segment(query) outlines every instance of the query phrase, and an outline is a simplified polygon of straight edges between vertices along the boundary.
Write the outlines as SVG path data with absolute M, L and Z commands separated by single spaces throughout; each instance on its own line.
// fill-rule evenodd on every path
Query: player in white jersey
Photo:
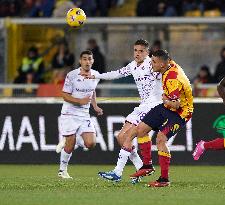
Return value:
M 95 79 L 100 79 L 109 80 L 116 79 L 132 75 L 134 79 L 138 89 L 139 94 L 141 98 L 141 104 L 135 108 L 133 112 L 126 117 L 126 120 L 120 132 L 117 137 L 118 143 L 122 146 L 127 136 L 128 137 L 135 136 L 137 131 L 136 127 L 144 116 L 153 108 L 162 102 L 162 93 L 161 74 L 153 72 L 151 62 L 151 58 L 147 55 L 149 55 L 149 44 L 146 40 L 140 39 L 135 42 L 134 47 L 134 60 L 125 67 L 117 70 L 101 74 L 97 74 L 92 76 L 86 76 L 86 78 Z M 138 142 L 142 157 L 142 161 L 134 147 L 131 151 L 130 149 L 131 154 L 129 158 L 135 166 L 136 170 L 142 169 L 147 175 L 152 174 L 155 170 L 152 165 L 151 154 L 151 139 L 147 136 Z M 99 172 L 99 175 L 104 178 L 110 179 L 114 181 L 121 181 L 122 172 L 126 162 L 121 158 L 117 164 L 114 170 L 109 172 Z M 124 152 L 122 147 L 120 152 Z M 134 183 L 137 179 L 135 176 Z
M 103 114 L 102 108 L 97 107 L 95 90 L 97 85 L 99 81 L 98 79 L 88 80 L 84 78 L 81 74 L 87 74 L 96 75 L 99 73 L 96 71 L 91 69 L 94 61 L 92 51 L 83 51 L 80 55 L 80 60 L 79 60 L 81 67 L 73 70 L 67 74 L 63 88 L 62 95 L 64 102 L 62 107 L 60 119 L 62 135 L 66 138 L 64 147 L 61 151 L 60 162 L 60 168 L 58 174 L 59 177 L 64 178 L 73 178 L 68 175 L 67 169 L 68 163 L 72 155 L 76 141 L 76 136 L 79 135 L 83 138 L 84 144 L 87 148 L 92 148 L 96 145 L 95 134 L 95 129 L 93 124 L 91 120 L 89 112 L 90 104 L 92 104 L 94 109 L 97 113 L 99 115 Z

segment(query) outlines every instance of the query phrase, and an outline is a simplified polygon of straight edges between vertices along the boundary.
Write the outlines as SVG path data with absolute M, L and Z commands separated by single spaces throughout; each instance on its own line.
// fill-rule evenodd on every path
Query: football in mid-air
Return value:
M 86 21 L 86 17 L 85 13 L 82 9 L 78 8 L 74 8 L 70 9 L 67 13 L 66 20 L 69 26 L 73 27 L 74 28 L 78 28 L 82 26 L 85 22 Z

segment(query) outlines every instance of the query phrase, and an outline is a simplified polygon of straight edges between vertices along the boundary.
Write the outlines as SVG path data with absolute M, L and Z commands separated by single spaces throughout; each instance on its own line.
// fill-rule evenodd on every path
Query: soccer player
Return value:
M 149 55 L 149 44 L 146 40 L 140 39 L 134 43 L 134 60 L 124 67 L 118 70 L 92 76 L 86 76 L 87 78 L 94 79 L 100 79 L 109 80 L 116 79 L 132 75 L 134 79 L 138 89 L 139 94 L 141 98 L 141 102 L 139 106 L 135 108 L 133 112 L 127 116 L 124 124 L 117 138 L 119 145 L 122 146 L 126 138 L 131 136 L 136 135 L 137 130 L 137 126 L 148 111 L 154 107 L 162 103 L 162 91 L 161 74 L 152 71 L 151 58 L 147 55 Z M 137 153 L 137 149 L 133 147 L 130 151 L 129 158 L 135 166 L 136 170 L 140 170 L 144 175 L 148 175 L 152 174 L 155 170 L 152 164 L 151 153 L 151 140 L 147 132 L 145 137 L 138 141 L 140 152 L 142 156 L 142 161 Z M 114 170 L 109 172 L 99 172 L 99 176 L 115 181 L 120 181 L 122 175 L 123 169 L 127 161 L 121 157 L 120 163 L 118 163 Z M 122 153 L 127 151 L 121 148 L 120 155 L 122 157 Z M 134 180 L 137 178 L 134 176 Z
M 158 132 L 156 140 L 157 146 L 158 151 L 159 163 L 161 170 L 161 175 L 158 180 L 149 183 L 148 186 L 155 187 L 164 187 L 170 185 L 169 178 L 169 172 L 170 160 L 171 156 L 169 148 L 166 143 L 168 139 L 174 135 L 182 128 L 192 115 L 193 109 L 193 99 L 191 86 L 189 81 L 185 74 L 180 66 L 170 59 L 169 54 L 163 50 L 159 50 L 154 52 L 152 58 L 152 64 L 154 72 L 159 72 L 162 74 L 163 94 L 163 103 L 155 107 L 148 112 L 139 124 L 137 128 L 137 136 L 140 140 L 144 136 L 151 130 L 159 131 Z M 123 146 L 123 152 L 122 157 L 129 157 L 132 146 L 129 140 L 131 138 L 127 138 Z M 140 176 L 143 174 L 138 171 L 136 174 Z M 118 159 L 118 163 L 120 161 L 121 155 Z
M 223 138 L 217 138 L 211 141 L 207 141 L 207 142 L 202 140 L 198 143 L 192 155 L 193 155 L 194 160 L 198 160 L 202 154 L 203 154 L 205 150 L 224 150 L 225 148 L 225 139 Z M 225 103 L 225 76 L 220 82 L 217 87 L 217 90 L 220 96 L 223 100 L 224 105 Z
M 90 117 L 89 110 L 91 103 L 98 115 L 103 115 L 103 110 L 97 106 L 95 90 L 99 80 L 95 79 L 91 80 L 84 79 L 83 74 L 88 74 L 95 75 L 99 73 L 91 68 L 94 61 L 92 52 L 87 50 L 81 53 L 79 62 L 80 62 L 81 67 L 73 70 L 67 74 L 64 85 L 63 89 L 62 94 L 64 101 L 61 112 L 61 124 L 62 134 L 66 139 L 64 148 L 62 149 L 60 159 L 60 168 L 58 174 L 58 176 L 64 179 L 73 178 L 68 175 L 67 168 L 68 164 L 73 152 L 76 141 L 76 135 L 80 135 L 84 141 L 84 145 L 88 148 L 93 148 L 95 145 L 95 129 Z

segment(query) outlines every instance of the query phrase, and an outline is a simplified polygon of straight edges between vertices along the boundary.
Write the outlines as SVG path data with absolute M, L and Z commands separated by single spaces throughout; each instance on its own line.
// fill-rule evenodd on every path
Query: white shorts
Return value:
M 72 134 L 80 135 L 85 132 L 89 132 L 96 133 L 95 128 L 91 119 L 92 118 L 83 118 L 78 116 L 66 115 L 61 115 L 60 118 L 60 125 L 61 133 L 63 136 L 74 135 Z
M 139 106 L 134 108 L 133 112 L 128 115 L 125 120 L 126 121 L 131 123 L 135 125 L 138 125 L 147 113 L 153 108 L 158 105 L 162 103 L 163 102 L 156 102 L 158 103 L 146 104 L 144 103 L 139 105 Z

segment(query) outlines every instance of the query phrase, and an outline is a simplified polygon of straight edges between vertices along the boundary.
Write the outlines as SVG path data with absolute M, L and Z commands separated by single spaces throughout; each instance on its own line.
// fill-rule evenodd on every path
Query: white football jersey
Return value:
M 141 102 L 144 103 L 149 103 L 162 102 L 162 94 L 163 92 L 161 79 L 162 77 L 161 73 L 153 72 L 152 66 L 151 59 L 148 55 L 142 64 L 138 66 L 136 61 L 133 61 L 126 66 L 118 70 L 96 75 L 95 78 L 109 80 L 116 79 L 132 75 L 134 79 L 138 89 L 139 94 L 141 98 Z
M 67 74 L 63 88 L 63 92 L 69 93 L 70 94 L 75 98 L 83 98 L 87 96 L 88 96 L 92 97 L 93 93 L 95 90 L 99 81 L 99 79 L 84 79 L 84 77 L 80 75 L 79 75 L 81 67 L 77 69 L 73 70 Z M 90 117 L 89 111 L 90 105 L 90 103 L 89 103 L 85 105 L 75 105 L 71 103 L 67 102 L 64 101 L 62 107 L 61 114 L 66 115 L 72 115 L 84 117 Z M 91 75 L 95 75 L 99 74 L 98 71 L 92 70 L 91 68 Z

